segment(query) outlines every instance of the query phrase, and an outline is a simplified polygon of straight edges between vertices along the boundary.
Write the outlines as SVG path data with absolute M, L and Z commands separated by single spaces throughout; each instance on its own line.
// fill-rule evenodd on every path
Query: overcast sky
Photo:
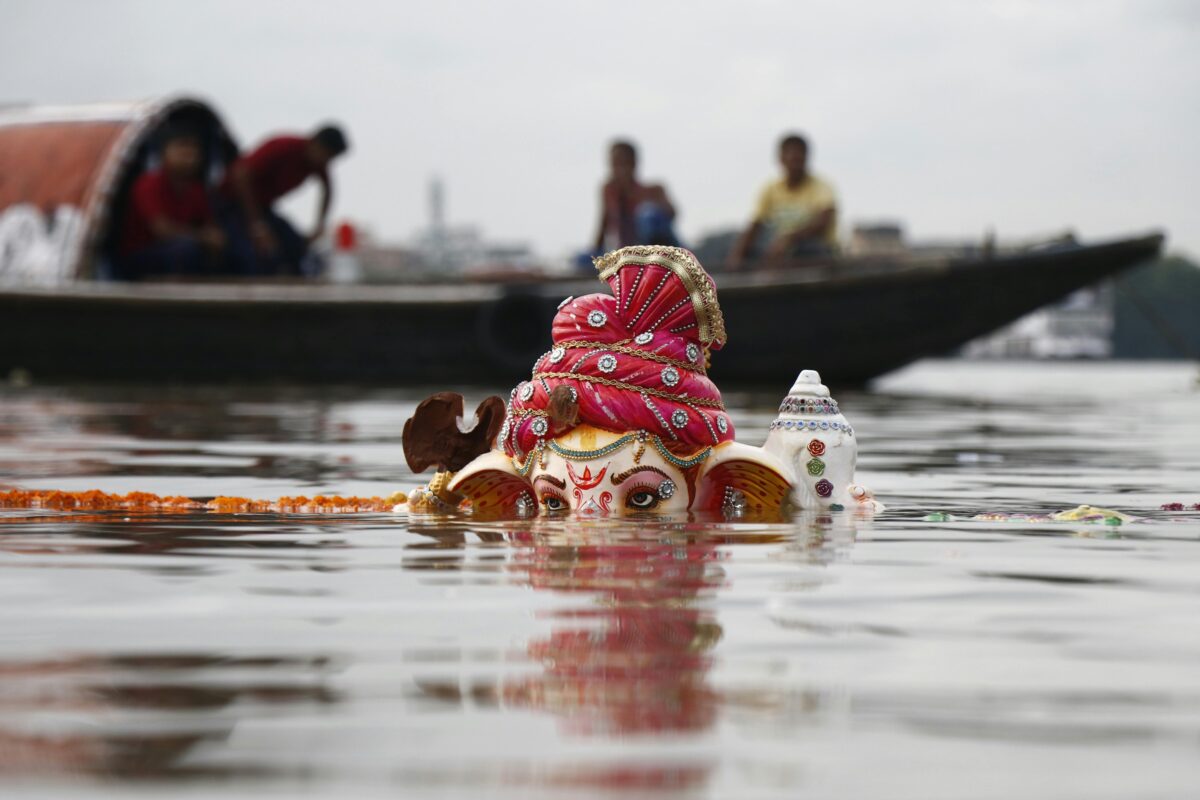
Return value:
M 447 186 L 449 222 L 480 224 L 491 239 L 527 241 L 547 255 L 584 247 L 593 236 L 607 140 L 625 135 L 640 143 L 643 177 L 665 180 L 680 210 L 680 231 L 688 238 L 745 221 L 761 183 L 775 175 L 774 142 L 784 130 L 804 130 L 814 143 L 814 170 L 836 184 L 844 221 L 901 219 L 914 237 L 979 236 L 990 225 L 1004 238 L 1073 229 L 1088 237 L 1105 237 L 1160 226 L 1169 230 L 1172 249 L 1200 255 L 1200 3 L 1189 0 L 985 0 L 933 2 L 617 2 L 357 2 L 0 0 L 0 102 L 75 103 L 188 92 L 211 99 L 243 145 L 276 130 L 305 130 L 327 118 L 345 122 L 355 147 L 337 169 L 336 216 L 364 223 L 383 238 L 403 241 L 426 222 L 428 179 L 441 174 Z M 288 205 L 307 221 L 312 196 Z

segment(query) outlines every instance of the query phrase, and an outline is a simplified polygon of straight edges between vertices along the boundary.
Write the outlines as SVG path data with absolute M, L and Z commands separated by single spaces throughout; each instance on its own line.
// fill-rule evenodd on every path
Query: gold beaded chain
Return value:
M 724 410 L 724 406 L 720 401 L 710 400 L 705 398 L 691 397 L 682 398 L 654 388 L 640 386 L 599 376 L 562 372 L 545 372 L 533 374 L 534 379 L 543 378 L 549 378 L 575 380 L 594 383 L 644 394 L 648 394 L 667 401 L 688 403 L 720 410 Z
M 530 416 L 543 417 L 548 417 L 548 413 L 544 410 L 531 408 L 521 408 L 519 409 L 512 409 L 509 415 L 515 419 L 523 419 Z
M 556 348 L 570 349 L 575 348 L 586 348 L 601 349 L 634 356 L 659 363 L 680 368 L 692 372 L 703 373 L 703 367 L 699 365 L 682 361 L 640 349 L 629 347 L 620 343 L 608 344 L 596 342 L 572 341 L 555 344 Z

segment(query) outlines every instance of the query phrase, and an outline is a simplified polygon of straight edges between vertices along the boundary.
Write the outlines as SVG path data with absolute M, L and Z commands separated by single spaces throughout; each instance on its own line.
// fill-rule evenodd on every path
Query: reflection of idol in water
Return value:
M 585 606 L 555 612 L 551 634 L 528 642 L 525 653 L 542 671 L 503 680 L 500 684 L 468 686 L 470 701 L 549 712 L 563 719 L 568 731 L 585 736 L 626 736 L 700 733 L 715 724 L 720 698 L 705 680 L 721 630 L 713 614 L 700 606 L 706 593 L 714 591 L 724 580 L 718 548 L 721 537 L 702 538 L 678 530 L 646 531 L 563 533 L 560 521 L 555 532 L 510 531 L 502 535 L 512 548 L 506 567 L 522 583 L 537 590 L 589 594 L 595 599 Z M 634 789 L 679 788 L 706 784 L 712 765 L 689 760 L 636 764 L 625 762 L 582 765 L 556 770 L 546 779 L 555 785 Z M 451 702 L 468 702 L 463 688 L 455 682 L 421 680 L 424 692 Z M 453 533 L 450 547 L 461 548 L 462 534 Z M 480 531 L 481 537 L 494 542 L 500 534 Z M 443 536 L 428 529 L 437 541 Z
M 704 679 L 711 664 L 711 651 L 722 633 L 712 614 L 695 606 L 703 592 L 717 588 L 723 578 L 715 543 L 691 541 L 666 542 L 633 540 L 579 544 L 535 542 L 516 552 L 509 566 L 536 589 L 597 594 L 596 606 L 584 610 L 560 612 L 555 618 L 560 624 L 547 638 L 530 641 L 526 652 L 545 667 L 543 672 L 502 686 L 503 699 L 509 704 L 545 710 L 565 717 L 571 729 L 583 733 L 618 735 L 698 731 L 709 727 L 715 719 L 717 698 Z
M 726 584 L 722 545 L 767 545 L 780 561 L 823 566 L 854 539 L 854 521 L 821 514 L 795 520 L 792 525 L 737 529 L 695 522 L 608 525 L 568 520 L 530 520 L 522 530 L 503 530 L 457 521 L 410 522 L 408 531 L 430 537 L 428 541 L 408 546 L 422 551 L 421 557 L 406 561 L 405 569 L 464 570 L 471 535 L 491 544 L 507 543 L 504 569 L 522 585 L 541 591 L 579 596 L 581 601 L 552 613 L 550 634 L 527 641 L 524 652 L 541 670 L 499 681 L 460 683 L 457 677 L 420 679 L 417 684 L 426 695 L 452 703 L 545 711 L 561 719 L 566 730 L 577 735 L 612 737 L 695 735 L 713 728 L 723 705 L 785 708 L 777 693 L 753 690 L 718 692 L 708 678 L 722 630 L 711 607 L 714 594 Z M 555 785 L 642 789 L 696 787 L 706 785 L 714 767 L 707 760 L 632 762 L 627 760 L 572 765 L 551 770 L 546 779 Z M 805 696 L 804 708 L 812 707 L 813 698 Z
M 593 595 L 586 607 L 555 611 L 553 632 L 526 644 L 526 654 L 542 667 L 542 672 L 505 681 L 502 685 L 478 684 L 463 688 L 458 682 L 424 678 L 418 682 L 425 694 L 454 702 L 490 703 L 544 710 L 562 717 L 571 731 L 595 736 L 701 732 L 713 724 L 722 697 L 705 682 L 722 630 L 704 601 L 726 581 L 718 548 L 724 544 L 793 545 L 805 551 L 822 543 L 824 524 L 813 525 L 809 539 L 797 543 L 795 528 L 782 526 L 732 533 L 674 525 L 659 525 L 654 529 L 625 526 L 584 530 L 564 521 L 533 521 L 523 530 L 474 529 L 455 523 L 410 524 L 409 531 L 430 537 L 410 549 L 446 551 L 447 556 L 424 556 L 406 563 L 406 569 L 462 569 L 465 563 L 464 545 L 471 534 L 489 543 L 510 543 L 505 569 L 519 578 L 518 582 L 538 590 Z

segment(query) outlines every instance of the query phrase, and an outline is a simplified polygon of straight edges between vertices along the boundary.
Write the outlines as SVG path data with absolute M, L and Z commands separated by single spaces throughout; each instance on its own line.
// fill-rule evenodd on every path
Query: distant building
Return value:
M 845 247 L 847 256 L 860 257 L 946 256 L 978 257 L 995 250 L 994 235 L 989 231 L 979 240 L 958 239 L 907 241 L 903 224 L 897 221 L 880 221 L 876 222 L 858 222 L 853 225 Z
M 364 235 L 356 251 L 363 282 L 370 283 L 391 283 L 411 280 L 427 271 L 420 254 L 412 248 L 382 244 Z
M 1055 359 L 1110 358 L 1113 351 L 1112 337 L 1114 325 L 1112 286 L 1106 283 L 1098 287 L 1082 289 L 1074 293 L 1060 303 L 1040 309 L 993 333 L 970 342 L 962 348 L 962 355 L 968 358 Z
M 359 230 L 353 254 L 363 283 L 419 282 L 451 279 L 464 276 L 528 274 L 540 270 L 540 262 L 525 243 L 488 242 L 479 227 L 472 225 L 447 225 L 445 218 L 445 192 L 441 179 L 434 178 L 429 184 L 429 224 L 417 231 L 408 244 L 391 244 L 380 242 L 367 230 Z
M 444 186 L 440 178 L 435 177 L 429 183 L 429 225 L 415 234 L 412 247 L 424 272 L 445 276 L 454 276 L 469 273 L 500 271 L 529 271 L 536 263 L 536 259 L 527 243 L 498 243 L 486 241 L 481 228 L 471 224 L 452 226 L 446 223 L 446 195 Z
M 897 222 L 884 222 L 880 223 L 857 223 L 852 227 L 850 236 L 846 246 L 847 254 L 855 256 L 891 256 L 903 254 L 907 252 L 902 225 Z

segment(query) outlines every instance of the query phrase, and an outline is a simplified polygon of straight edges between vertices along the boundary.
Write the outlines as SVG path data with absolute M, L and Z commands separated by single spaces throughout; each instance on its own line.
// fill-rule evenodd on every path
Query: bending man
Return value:
M 267 139 L 254 150 L 233 163 L 221 188 L 225 221 L 230 233 L 231 247 L 240 273 L 251 275 L 312 275 L 316 270 L 304 266 L 310 244 L 323 234 L 332 200 L 332 188 L 327 165 L 348 150 L 347 140 L 341 128 L 326 125 L 309 136 L 281 135 Z M 314 176 L 322 185 L 317 220 L 311 233 L 303 237 L 274 207 L 276 202 L 299 187 Z

